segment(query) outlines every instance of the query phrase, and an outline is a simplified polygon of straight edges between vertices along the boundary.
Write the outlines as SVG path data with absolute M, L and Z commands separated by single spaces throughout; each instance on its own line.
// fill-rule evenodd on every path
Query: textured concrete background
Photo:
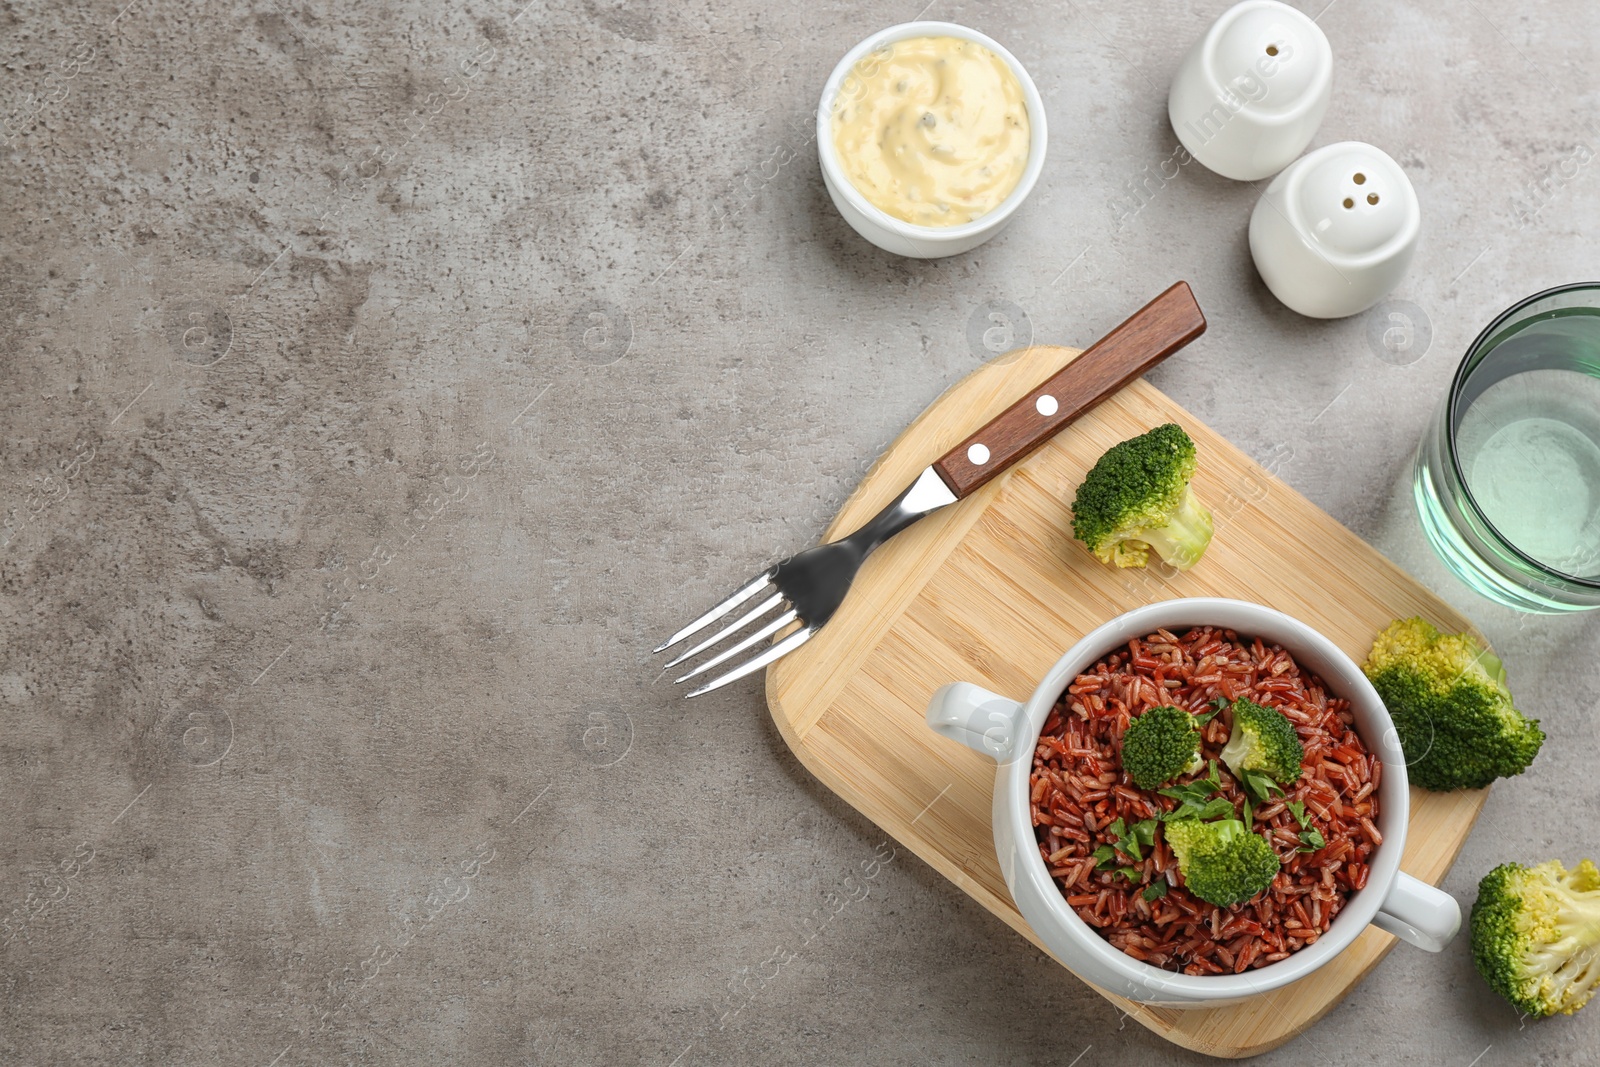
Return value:
M 954 261 L 906 262 L 867 247 L 831 211 L 817 172 L 809 122 L 827 70 L 859 38 L 919 13 L 896 4 L 330 3 L 325 0 L 38 0 L 0 5 L 0 271 L 0 1063 L 221 1064 L 1193 1063 L 1109 1006 L 833 797 L 786 753 L 752 680 L 688 705 L 656 678 L 653 639 L 767 560 L 811 542 L 878 450 L 1004 337 L 1086 344 L 1177 277 L 1193 281 L 1211 331 L 1152 376 L 1158 385 L 1469 612 L 1501 648 L 1522 700 L 1552 738 L 1533 772 L 1496 790 L 1446 887 L 1464 902 L 1493 863 L 1600 854 L 1593 822 L 1597 619 L 1522 619 L 1476 600 L 1432 562 L 1396 482 L 1458 356 L 1487 319 L 1521 294 L 1595 274 L 1597 17 L 1584 0 L 1518 5 L 1312 1 L 1338 57 L 1333 106 L 1315 143 L 1365 138 L 1394 153 L 1417 185 L 1426 219 L 1422 250 L 1393 307 L 1343 322 L 1308 322 L 1277 305 L 1250 268 L 1244 228 L 1258 189 L 1173 163 L 1164 89 L 1179 55 L 1226 3 L 933 3 L 926 14 L 980 27 L 1016 51 L 1050 108 L 1051 157 L 1031 201 L 1001 239 Z M 1600 1011 L 1526 1027 L 1476 979 L 1461 941 L 1439 957 L 1401 948 L 1306 1037 L 1260 1063 L 1497 1065 L 1594 1062 Z

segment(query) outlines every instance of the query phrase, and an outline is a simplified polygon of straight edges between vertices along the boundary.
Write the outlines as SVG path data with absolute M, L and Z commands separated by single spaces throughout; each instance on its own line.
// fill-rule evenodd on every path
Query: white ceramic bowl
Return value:
M 869 242 L 889 252 L 912 258 L 938 258 L 963 253 L 985 242 L 1003 229 L 1031 191 L 1042 169 L 1047 149 L 1047 125 L 1041 96 L 1028 73 L 1008 50 L 984 34 L 954 23 L 921 21 L 898 25 L 877 33 L 852 48 L 838 63 L 824 86 L 817 113 L 817 142 L 822 173 L 830 198 L 849 225 Z M 873 205 L 852 183 L 838 159 L 832 136 L 833 104 L 847 75 L 866 54 L 903 39 L 926 36 L 948 36 L 974 42 L 992 51 L 1005 62 L 1020 84 L 1029 118 L 1030 142 L 1027 164 L 1017 185 L 998 207 L 969 223 L 947 227 L 933 227 L 914 224 L 894 217 Z
M 1026 703 L 1020 704 L 965 682 L 944 686 L 933 697 L 926 716 L 931 728 L 998 761 L 992 816 L 996 850 L 1007 885 L 1022 915 L 1052 953 L 1080 977 L 1108 991 L 1145 1003 L 1179 1007 L 1212 1007 L 1274 990 L 1308 975 L 1337 956 L 1371 923 L 1421 947 L 1438 952 L 1457 932 L 1462 916 L 1452 896 L 1399 871 L 1409 815 L 1407 775 L 1398 737 L 1382 701 L 1355 663 L 1324 636 L 1297 620 L 1261 605 L 1219 598 L 1189 598 L 1156 603 L 1126 613 L 1090 632 L 1050 669 Z M 1030 782 L 1033 755 L 1042 725 L 1059 696 L 1077 675 L 1130 639 L 1164 628 L 1178 632 L 1199 625 L 1217 626 L 1283 646 L 1303 669 L 1321 676 L 1332 692 L 1350 700 L 1360 738 L 1385 763 L 1379 788 L 1381 845 L 1371 854 L 1367 886 L 1353 894 L 1324 935 L 1286 959 L 1239 975 L 1194 976 L 1170 972 L 1139 961 L 1113 947 L 1071 909 L 1040 857 L 1031 817 Z
M 1270 183 L 1254 207 L 1249 225 L 1249 247 L 1258 272 L 1272 293 L 1289 308 L 1307 317 L 1334 318 L 1354 315 L 1371 307 L 1397 287 L 1413 259 L 1420 232 L 1420 207 L 1414 188 L 1398 163 L 1382 150 L 1361 142 L 1342 142 L 1317 149 L 1293 163 Z
M 1276 0 L 1244 0 L 1221 15 L 1181 60 L 1169 90 L 1168 117 L 1183 147 L 1206 168 L 1231 179 L 1252 181 L 1275 174 L 1303 152 L 1325 115 L 1331 99 L 1332 51 L 1325 34 L 1310 17 Z

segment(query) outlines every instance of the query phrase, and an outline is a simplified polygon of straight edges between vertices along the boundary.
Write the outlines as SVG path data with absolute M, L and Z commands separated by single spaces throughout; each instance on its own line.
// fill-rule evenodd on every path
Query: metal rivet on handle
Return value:
M 1055 398 L 1049 395 L 1041 395 L 1036 401 L 1036 409 L 1040 415 L 1048 417 L 1057 413 L 1059 405 Z
M 981 466 L 987 463 L 990 458 L 990 450 L 984 445 L 979 442 L 970 446 L 967 452 L 967 457 L 970 462 L 977 466 Z

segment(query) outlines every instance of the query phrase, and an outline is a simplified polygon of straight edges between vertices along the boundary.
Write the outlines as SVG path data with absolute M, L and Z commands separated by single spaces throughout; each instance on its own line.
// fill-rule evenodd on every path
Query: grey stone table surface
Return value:
M 1414 180 L 1426 218 L 1420 255 L 1390 307 L 1342 322 L 1310 322 L 1278 306 L 1251 269 L 1244 228 L 1259 189 L 1176 163 L 1164 92 L 1178 57 L 1226 3 L 943 2 L 924 13 L 980 27 L 1012 48 L 1039 82 L 1052 127 L 1041 184 L 1007 233 L 975 252 L 939 263 L 898 260 L 861 242 L 830 208 L 817 168 L 810 122 L 821 82 L 843 51 L 874 30 L 918 16 L 917 4 L 626 3 L 27 0 L 0 6 L 0 278 L 0 1063 L 215 1064 L 1197 1063 L 1127 1019 L 829 793 L 785 750 L 752 679 L 690 704 L 677 699 L 646 652 L 657 636 L 761 563 L 813 540 L 874 455 L 939 392 L 1011 341 L 1088 342 L 1177 277 L 1192 280 L 1211 330 L 1151 376 L 1160 387 L 1473 616 L 1503 652 L 1522 700 L 1551 736 L 1534 771 L 1497 789 L 1444 887 L 1464 903 L 1495 862 L 1596 854 L 1596 618 L 1521 618 L 1475 599 L 1429 556 L 1402 488 L 1412 450 L 1461 351 L 1487 319 L 1521 294 L 1594 275 L 1597 15 L 1583 0 L 1516 5 L 1311 0 L 1337 54 L 1333 105 L 1314 143 L 1362 138 L 1391 151 Z M 1595 1062 L 1600 1011 L 1527 1026 L 1477 980 L 1461 940 L 1438 957 L 1400 948 L 1312 1031 L 1259 1063 L 1504 1065 Z M 866 863 L 877 873 L 864 900 L 841 888 Z

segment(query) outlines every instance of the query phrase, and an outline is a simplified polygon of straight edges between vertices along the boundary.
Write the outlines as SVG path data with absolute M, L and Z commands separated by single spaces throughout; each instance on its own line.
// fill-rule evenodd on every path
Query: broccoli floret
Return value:
M 1420 617 L 1395 621 L 1379 634 L 1363 668 L 1393 718 L 1412 783 L 1433 792 L 1482 787 L 1499 778 L 1522 773 L 1537 755 L 1545 736 L 1537 721 L 1526 718 L 1514 707 L 1501 661 L 1466 633 L 1446 635 Z
M 1515 863 L 1500 864 L 1482 879 L 1470 918 L 1471 944 L 1475 966 L 1491 987 L 1519 1010 L 1535 1017 L 1575 1012 L 1591 999 L 1600 980 L 1600 870 L 1587 858 L 1569 873 L 1556 859 L 1529 868 Z
M 1257 704 L 1245 698 L 1240 698 L 1232 702 L 1233 724 L 1229 739 L 1219 755 L 1236 776 L 1243 780 L 1248 772 L 1265 773 L 1281 785 L 1288 785 L 1300 779 L 1304 749 L 1293 724 L 1278 710 Z
M 1155 789 L 1184 774 L 1198 772 L 1204 765 L 1201 750 L 1201 739 L 1196 718 L 1185 710 L 1172 706 L 1157 706 L 1149 709 L 1130 723 L 1122 738 L 1122 764 L 1136 785 L 1143 789 Z
M 1165 823 L 1165 839 L 1176 858 L 1188 893 L 1220 907 L 1245 902 L 1266 888 L 1281 868 L 1278 858 L 1264 837 L 1248 830 L 1243 822 L 1235 818 L 1203 823 L 1195 818 Z
M 1181 426 L 1169 423 L 1112 447 L 1096 463 L 1078 489 L 1073 505 L 1073 535 L 1101 560 L 1122 567 L 1145 567 L 1151 549 L 1170 566 L 1186 571 L 1199 560 L 1213 537 L 1212 515 L 1199 502 L 1189 485 L 1197 467 L 1195 444 Z

